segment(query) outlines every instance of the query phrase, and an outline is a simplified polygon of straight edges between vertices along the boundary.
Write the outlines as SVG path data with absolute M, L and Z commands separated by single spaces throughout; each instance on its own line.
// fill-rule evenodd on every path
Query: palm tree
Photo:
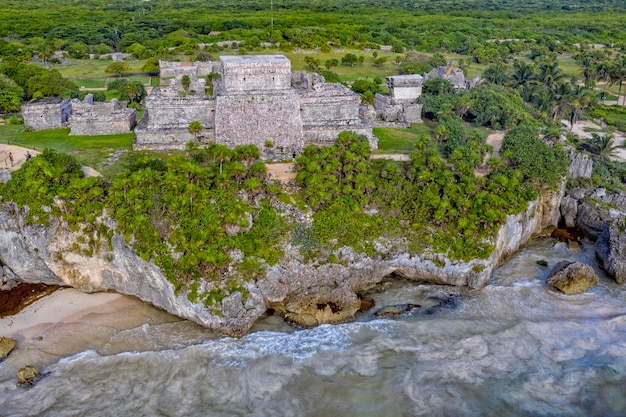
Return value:
M 483 73 L 483 78 L 487 81 L 493 84 L 500 85 L 504 85 L 508 80 L 508 76 L 506 70 L 506 66 L 501 62 L 488 66 Z
M 596 133 L 592 133 L 592 138 L 587 141 L 580 144 L 578 148 L 589 152 L 600 160 L 605 161 L 616 156 L 616 151 L 621 147 L 613 144 L 614 138 L 612 134 L 606 134 L 602 136 Z
M 513 88 L 519 88 L 529 84 L 535 79 L 535 66 L 527 63 L 523 61 L 516 60 L 513 64 L 513 71 L 510 78 L 510 83 Z
M 626 80 L 626 55 L 622 55 L 612 63 L 610 74 L 611 79 L 613 83 L 619 83 L 618 100 L 619 105 L 619 97 L 621 96 L 622 86 L 623 82 Z M 626 99 L 623 99 L 622 103 L 626 103 Z
M 611 68 L 610 64 L 606 61 L 602 61 L 596 65 L 597 79 L 605 81 L 603 92 L 603 97 L 606 97 L 606 92 L 610 82 L 611 81 L 610 76 Z
M 593 103 L 596 99 L 596 98 L 592 90 L 580 85 L 576 82 L 572 82 L 570 96 L 569 95 L 571 112 L 570 117 L 570 133 L 577 120 L 579 112 L 581 107 L 586 107 Z
M 559 67 L 558 61 L 554 60 L 544 60 L 539 66 L 539 71 L 537 77 L 541 82 L 549 88 L 553 88 L 556 84 L 564 78 L 564 74 Z
M 188 131 L 195 136 L 193 137 L 197 139 L 198 134 L 202 131 L 203 128 L 200 122 L 196 120 L 194 120 L 189 124 Z
M 561 117 L 565 115 L 565 113 L 568 109 L 570 104 L 570 97 L 572 92 L 571 88 L 571 84 L 565 82 L 561 82 L 555 85 L 552 90 L 552 97 L 550 101 L 550 108 L 552 116 L 555 121 Z

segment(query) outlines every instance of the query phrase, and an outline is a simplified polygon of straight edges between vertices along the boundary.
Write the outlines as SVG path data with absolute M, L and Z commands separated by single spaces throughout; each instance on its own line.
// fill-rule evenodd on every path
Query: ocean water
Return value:
M 54 352 L 43 352 L 33 347 L 11 355 L 0 367 L 0 416 L 440 416 L 625 416 L 626 408 L 626 291 L 598 270 L 591 245 L 573 252 L 549 239 L 534 242 L 496 271 L 489 286 L 481 290 L 414 283 L 392 279 L 384 291 L 372 292 L 378 306 L 409 303 L 423 306 L 400 320 L 374 319 L 372 312 L 361 313 L 353 323 L 297 330 L 271 315 L 241 339 L 224 337 L 185 321 L 160 319 L 130 329 L 103 331 L 96 347 L 76 352 L 59 345 Z M 567 296 L 549 289 L 543 281 L 551 266 L 563 259 L 580 260 L 596 267 L 601 283 L 583 294 Z M 14 369 L 27 360 L 39 365 L 47 375 L 32 388 L 17 387 Z M 547 269 L 535 263 L 541 258 L 551 263 Z M 77 328 L 74 336 L 89 330 Z M 103 319 L 102 326 L 115 329 Z

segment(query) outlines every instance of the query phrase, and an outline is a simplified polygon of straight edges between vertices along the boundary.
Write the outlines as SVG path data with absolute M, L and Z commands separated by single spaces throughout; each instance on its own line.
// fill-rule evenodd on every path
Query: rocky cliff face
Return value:
M 54 221 L 48 226 L 24 224 L 26 212 L 9 203 L 0 206 L 0 285 L 6 289 L 17 281 L 43 283 L 70 286 L 86 292 L 113 291 L 134 296 L 164 309 L 171 313 L 233 336 L 242 336 L 269 307 L 282 314 L 286 319 L 305 326 L 350 321 L 361 304 L 358 293 L 371 288 L 391 274 L 419 281 L 481 288 L 487 284 L 494 269 L 535 235 L 556 224 L 559 217 L 559 203 L 565 188 L 561 187 L 557 192 L 547 194 L 530 204 L 526 212 L 507 218 L 507 222 L 500 230 L 494 243 L 495 249 L 489 259 L 455 263 L 435 254 L 410 255 L 405 253 L 390 253 L 371 258 L 346 248 L 340 251 L 341 264 L 321 264 L 303 263 L 296 248 L 286 246 L 286 255 L 281 263 L 268 269 L 266 279 L 248 284 L 249 296 L 244 300 L 240 292 L 236 292 L 222 300 L 221 315 L 215 314 L 201 304 L 192 303 L 182 294 L 176 294 L 173 285 L 165 279 L 158 267 L 139 258 L 120 236 L 114 235 L 110 247 L 86 255 L 75 248 L 80 236 L 60 221 Z M 384 242 L 380 242 L 381 253 L 385 253 Z
M 626 281 L 626 194 L 622 193 L 607 194 L 605 190 L 601 189 L 575 189 L 569 190 L 561 203 L 561 212 L 567 226 L 574 225 L 584 233 L 586 237 L 595 241 L 595 252 L 604 270 L 620 284 Z

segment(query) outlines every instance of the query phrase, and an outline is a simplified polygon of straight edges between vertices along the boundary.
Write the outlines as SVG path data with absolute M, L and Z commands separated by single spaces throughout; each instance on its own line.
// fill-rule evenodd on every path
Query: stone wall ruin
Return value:
M 38 100 L 22 105 L 22 114 L 24 118 L 24 124 L 34 131 L 58 128 L 70 127 L 70 135 L 105 135 L 125 133 L 131 132 L 136 122 L 136 110 L 127 108 L 124 103 L 119 103 L 116 99 L 106 103 L 93 101 L 93 95 L 88 94 L 82 102 L 77 99 L 63 99 L 51 97 Z
M 213 96 L 207 96 L 202 92 L 183 91 L 177 77 L 166 88 L 155 88 L 145 101 L 145 112 L 136 129 L 135 149 L 184 149 L 188 141 L 192 139 L 200 143 L 215 142 L 232 147 L 245 144 L 255 144 L 262 152 L 270 153 L 279 158 L 290 157 L 301 150 L 308 143 L 332 143 L 340 132 L 347 130 L 366 135 L 372 148 L 377 148 L 377 141 L 372 133 L 371 126 L 360 114 L 360 96 L 340 84 L 325 83 L 323 77 L 302 73 L 292 73 L 290 62 L 284 55 L 262 55 L 258 56 L 220 56 L 219 73 L 221 77 L 214 80 Z M 203 129 L 198 135 L 192 135 L 188 132 L 191 121 L 199 121 Z M 190 82 L 194 83 L 198 75 L 190 74 Z M 271 149 L 265 146 L 271 141 Z

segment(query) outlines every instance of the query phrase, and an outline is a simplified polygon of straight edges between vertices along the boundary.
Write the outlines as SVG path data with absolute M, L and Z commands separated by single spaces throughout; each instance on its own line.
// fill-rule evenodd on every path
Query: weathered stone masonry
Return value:
M 360 116 L 360 96 L 340 84 L 325 83 L 322 77 L 306 76 L 300 73 L 292 73 L 290 61 L 283 55 L 264 55 L 258 56 L 225 56 L 220 58 L 219 69 L 221 79 L 214 79 L 214 95 L 210 97 L 202 91 L 185 91 L 182 87 L 180 74 L 171 80 L 168 88 L 155 88 L 145 102 L 146 110 L 136 129 L 135 149 L 183 149 L 189 140 L 196 139 L 201 143 L 214 141 L 231 147 L 243 144 L 254 144 L 262 150 L 271 141 L 273 153 L 286 156 L 297 153 L 308 143 L 328 143 L 334 141 L 339 133 L 345 130 L 353 131 L 367 136 L 372 148 L 377 148 L 377 139 L 372 135 L 371 125 Z M 197 138 L 188 132 L 189 124 L 195 120 L 199 121 L 204 128 Z M 191 73 L 192 84 L 197 77 Z

